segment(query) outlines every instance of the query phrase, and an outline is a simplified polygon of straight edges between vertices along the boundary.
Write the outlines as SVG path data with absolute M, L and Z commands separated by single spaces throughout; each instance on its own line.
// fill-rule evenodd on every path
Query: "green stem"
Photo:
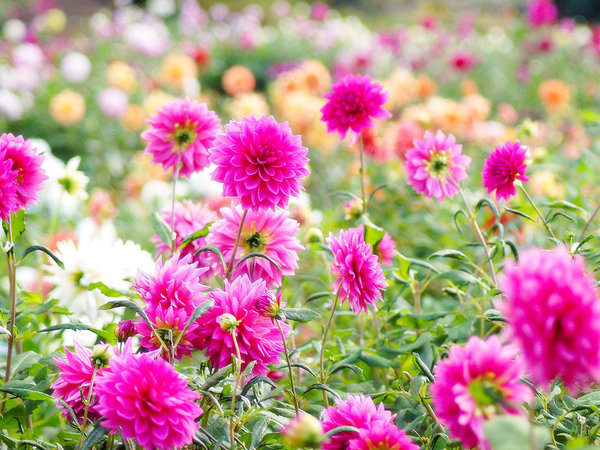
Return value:
M 327 335 L 333 320 L 338 301 L 339 292 L 341 287 L 341 283 L 336 292 L 335 295 L 330 316 L 325 328 L 321 345 L 319 362 L 320 360 L 320 372 L 321 382 L 324 384 L 327 378 L 325 373 L 324 366 L 324 355 L 326 343 Z M 323 397 L 326 408 L 329 406 L 327 395 L 325 391 L 323 391 Z
M 592 222 L 600 210 L 600 203 L 598 203 L 598 204 L 583 228 L 580 235 L 578 239 L 579 242 L 581 242 L 585 236 L 587 230 L 589 226 Z
M 7 222 L 8 226 L 8 237 L 10 249 L 6 252 L 7 260 L 7 267 L 9 283 L 9 292 L 11 309 L 10 312 L 10 319 L 7 354 L 6 369 L 4 380 L 6 384 L 10 379 L 11 373 L 12 357 L 15 339 L 16 301 L 16 263 L 14 257 L 14 244 L 13 240 L 11 219 L 9 218 Z
M 550 227 L 550 226 L 540 211 L 537 207 L 533 200 L 528 193 L 524 187 L 521 183 L 517 183 L 517 184 L 529 202 L 536 212 L 540 220 L 542 221 L 543 225 L 552 238 L 556 239 L 556 237 Z
M 176 243 L 177 238 L 176 233 L 174 227 L 174 214 L 176 199 L 176 188 L 179 175 L 180 168 L 181 162 L 180 163 L 182 153 L 180 145 L 178 152 L 177 161 L 176 165 L 174 169 L 173 180 L 173 187 L 171 207 L 171 220 L 170 227 L 172 235 L 171 248 L 171 257 L 175 253 Z
M 489 266 L 490 271 L 490 275 L 493 282 L 495 288 L 498 288 L 498 284 L 494 267 L 493 263 L 488 247 L 487 242 L 477 222 L 476 217 L 470 205 L 467 200 L 465 195 L 463 191 L 459 185 L 454 179 L 450 178 L 450 180 L 454 185 L 457 189 L 464 203 L 479 240 L 482 245 L 485 256 Z
M 361 164 L 360 168 L 361 190 L 361 195 L 363 206 L 362 204 L 363 210 L 363 214 L 366 215 L 367 213 L 367 205 L 365 187 L 366 166 L 365 162 L 364 153 L 364 146 L 362 134 L 361 133 L 360 140 L 360 164 Z
M 87 427 L 87 419 L 90 405 L 92 400 L 93 388 L 98 368 L 95 365 L 94 368 L 91 379 L 90 384 L 88 395 L 86 402 L 83 419 L 80 430 L 80 436 L 78 446 L 78 450 L 81 448 L 83 441 L 84 434 Z
M 236 363 L 235 382 L 232 393 L 232 400 L 231 405 L 232 415 L 230 423 L 230 440 L 232 449 L 235 441 L 235 406 L 237 393 L 237 389 L 240 381 L 241 375 L 241 367 L 242 363 L 241 356 L 236 336 L 236 329 L 234 328 L 231 332 L 236 352 Z
M 233 266 L 234 264 L 237 251 L 240 242 L 242 231 L 247 214 L 248 210 L 246 209 L 243 213 L 240 223 L 236 239 L 231 257 L 226 270 L 225 277 L 227 279 L 229 279 L 233 270 Z
M 289 357 L 289 353 L 287 348 L 286 339 L 284 334 L 279 319 L 273 319 L 277 325 L 281 336 L 288 369 L 292 393 L 294 398 L 294 405 L 297 416 L 299 413 L 298 397 L 295 388 L 294 377 L 292 368 Z

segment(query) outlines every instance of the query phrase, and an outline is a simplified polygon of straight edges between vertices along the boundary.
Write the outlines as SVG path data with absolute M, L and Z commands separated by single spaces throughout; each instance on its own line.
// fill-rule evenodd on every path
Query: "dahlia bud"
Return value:
M 118 323 L 114 330 L 114 332 L 119 342 L 125 342 L 129 338 L 136 334 L 135 323 L 133 320 L 126 320 Z
M 256 300 L 256 307 L 259 313 L 263 316 L 271 318 L 275 318 L 280 319 L 281 314 L 281 293 L 280 291 L 276 297 L 272 292 L 268 291 L 263 296 Z
M 92 364 L 95 368 L 99 368 L 108 367 L 110 358 L 112 357 L 114 353 L 111 344 L 100 344 L 94 347 L 92 358 Z
M 345 216 L 346 220 L 357 219 L 362 216 L 363 212 L 363 203 L 361 199 L 357 198 L 354 198 L 350 201 L 344 201 Z
M 320 243 L 324 241 L 324 237 L 322 232 L 319 228 L 313 227 L 312 227 L 307 230 L 306 237 L 307 242 L 312 243 Z
M 316 418 L 309 414 L 303 412 L 298 415 L 286 426 L 282 429 L 282 434 L 287 445 L 292 448 L 320 448 L 323 431 L 321 424 Z
M 229 313 L 225 313 L 220 316 L 219 320 L 221 328 L 225 331 L 233 331 L 238 326 L 240 322 L 233 315 Z

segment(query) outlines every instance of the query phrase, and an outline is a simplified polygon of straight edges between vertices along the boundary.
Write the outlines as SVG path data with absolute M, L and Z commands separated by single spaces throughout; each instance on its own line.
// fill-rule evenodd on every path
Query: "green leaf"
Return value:
M 207 236 L 209 233 L 209 229 L 212 225 L 215 222 L 209 222 L 202 228 L 196 231 L 185 239 L 178 248 L 180 250 L 182 249 L 192 242 L 203 237 Z
M 343 433 L 346 432 L 353 432 L 358 433 L 359 429 L 355 427 L 349 426 L 341 426 L 330 430 L 326 433 L 323 436 L 324 441 L 325 440 L 337 434 Z
M 582 218 L 587 219 L 589 214 L 585 209 L 570 202 L 563 200 L 559 200 L 548 203 L 548 207 L 553 208 L 551 209 L 557 208 L 561 208 L 573 211 L 578 213 Z
M 287 319 L 302 323 L 306 323 L 320 317 L 320 314 L 310 309 L 306 308 L 284 308 L 283 313 Z
M 469 260 L 467 256 L 463 253 L 457 250 L 451 249 L 444 249 L 446 250 L 441 250 L 434 253 L 430 255 L 428 259 L 430 259 L 438 257 L 444 257 L 451 258 L 468 261 Z
M 40 251 L 46 253 L 60 268 L 64 270 L 64 264 L 51 250 L 44 246 L 40 245 L 34 245 L 27 248 L 24 252 L 21 259 L 23 260 L 27 255 L 35 251 Z
M 24 233 L 25 229 L 25 211 L 21 209 L 15 214 L 13 212 L 10 217 L 13 241 L 14 241 Z M 6 221 L 2 221 L 3 229 L 8 240 L 9 233 L 8 235 L 8 224 Z
M 330 393 L 335 397 L 337 398 L 341 398 L 339 394 L 334 390 L 328 386 L 324 384 L 320 383 L 314 383 L 306 389 L 302 396 L 304 396 L 309 392 L 313 390 L 321 390 Z
M 94 445 L 98 444 L 103 438 L 105 436 L 108 434 L 109 430 L 100 425 L 96 425 L 87 435 L 85 439 L 82 444 L 81 449 L 83 450 L 87 450 L 91 449 Z
M 97 288 L 101 293 L 107 297 L 114 298 L 126 297 L 135 298 L 136 294 L 130 292 L 122 291 L 106 286 L 103 282 L 95 282 L 88 285 L 88 290 L 91 291 Z
M 4 392 L 24 399 L 39 400 L 54 400 L 51 396 L 42 392 L 35 390 L 36 384 L 30 379 L 26 379 L 24 380 L 11 380 L 0 387 L 0 392 Z
M 266 259 L 278 269 L 281 270 L 281 265 L 270 257 L 265 254 L 256 252 L 252 252 L 244 256 L 236 263 L 235 268 L 239 266 L 244 262 L 252 258 L 258 257 Z
M 333 374 L 343 369 L 347 369 L 351 370 L 357 374 L 361 379 L 365 380 L 364 371 L 359 367 L 353 364 L 348 364 L 345 363 L 341 364 L 337 364 L 332 367 L 329 374 Z
M 249 449 L 253 449 L 256 448 L 263 438 L 267 430 L 270 419 L 267 417 L 261 417 L 252 428 L 252 436 L 250 444 Z
M 9 330 L 4 327 L 0 326 L 0 335 L 9 335 L 10 337 L 10 333 Z
M 206 313 L 214 304 L 214 299 L 208 299 L 202 303 L 197 307 L 192 315 L 189 319 L 185 327 L 181 332 L 181 336 L 183 336 L 187 330 L 195 321 Z
M 375 367 L 389 368 L 395 366 L 394 362 L 388 359 L 382 357 L 373 353 L 368 352 L 364 350 L 360 354 L 359 358 L 370 366 Z
M 148 317 L 141 307 L 137 304 L 129 300 L 122 299 L 108 302 L 104 304 L 99 307 L 100 310 L 108 310 L 120 307 L 124 307 L 132 310 L 136 312 L 148 325 L 154 333 L 154 326 L 150 321 Z
M 306 302 L 307 303 L 312 302 L 310 301 L 316 300 L 322 298 L 328 297 L 333 295 L 332 292 L 328 291 L 320 291 L 322 292 L 317 292 L 312 294 L 307 297 Z
M 29 351 L 15 356 L 11 370 L 11 375 L 12 377 L 20 371 L 29 369 L 32 365 L 39 361 L 41 357 L 41 355 L 33 351 Z
M 590 407 L 595 406 L 600 407 L 600 391 L 595 391 L 588 394 L 582 396 L 575 400 L 575 405 L 578 407 Z
M 523 212 L 518 210 L 509 208 L 505 206 L 504 209 L 504 210 L 514 214 L 518 215 L 527 219 L 535 223 L 537 223 L 537 220 L 535 219 Z
M 426 377 L 420 374 L 415 375 L 410 381 L 409 385 L 410 389 L 410 393 L 413 400 L 417 402 L 421 402 L 421 390 L 427 381 Z
M 244 387 L 244 388 L 241 393 L 242 396 L 246 396 L 246 395 L 252 387 L 253 386 L 258 384 L 261 383 L 267 384 L 273 387 L 273 388 L 277 388 L 277 386 L 272 380 L 267 377 L 263 375 L 262 375 L 252 378 Z
M 162 241 L 170 247 L 172 243 L 172 234 L 171 230 L 169 226 L 159 214 L 157 211 L 152 213 L 151 218 L 152 227 Z
M 94 333 L 107 342 L 111 342 L 115 339 L 109 333 L 103 330 L 94 328 L 88 325 L 78 322 L 73 323 L 66 323 L 53 325 L 39 331 L 40 333 L 56 331 L 63 330 L 71 330 L 78 331 L 85 330 L 90 331 Z
M 521 450 L 525 448 L 531 449 L 531 428 L 532 426 L 526 418 L 520 416 L 510 415 L 502 415 L 494 418 L 484 423 L 484 433 L 490 443 L 492 450 Z M 537 426 L 533 426 L 533 433 L 535 444 L 534 450 L 543 450 L 545 445 L 550 441 L 550 435 L 548 429 Z
M 498 222 L 500 221 L 500 215 L 497 208 L 496 209 L 496 205 L 486 198 L 482 198 L 477 204 L 475 208 L 475 213 L 476 213 L 484 206 L 488 206 L 488 207 L 492 212 Z
M 431 371 L 429 367 L 423 361 L 418 353 L 414 352 L 412 354 L 414 363 L 424 376 L 426 376 L 429 381 L 433 383 L 435 380 L 434 376 Z
M 230 364 L 220 369 L 214 374 L 207 378 L 204 383 L 201 387 L 200 390 L 204 391 L 208 391 L 211 387 L 215 386 L 218 382 L 225 378 L 231 372 L 232 368 L 232 364 Z

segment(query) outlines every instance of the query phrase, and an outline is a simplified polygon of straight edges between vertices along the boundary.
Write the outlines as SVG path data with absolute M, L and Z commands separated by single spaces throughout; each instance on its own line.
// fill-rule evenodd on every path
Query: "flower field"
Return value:
M 550 0 L 508 1 L 485 6 L 487 2 L 374 2 L 371 8 L 281 1 L 215 3 L 192 0 L 121 1 L 80 18 L 51 0 L 0 1 L 0 216 L 3 234 L 0 276 L 0 449 L 208 449 L 439 450 L 592 449 L 600 445 L 600 216 L 600 25 L 570 17 Z

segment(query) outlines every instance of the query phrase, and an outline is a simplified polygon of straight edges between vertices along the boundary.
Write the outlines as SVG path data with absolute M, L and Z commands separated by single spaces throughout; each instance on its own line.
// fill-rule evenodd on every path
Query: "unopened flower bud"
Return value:
M 132 319 L 128 320 L 125 320 L 118 323 L 114 330 L 114 332 L 119 342 L 125 342 L 128 338 L 132 337 L 136 334 L 135 323 Z
M 287 445 L 292 448 L 320 448 L 323 431 L 321 424 L 316 418 L 311 415 L 302 412 L 298 415 L 282 430 L 282 434 Z
M 228 313 L 225 313 L 220 316 L 220 320 L 219 318 L 221 328 L 225 331 L 233 331 L 239 325 L 239 321 L 232 314 Z
M 357 198 L 353 198 L 352 200 L 344 202 L 345 216 L 346 220 L 356 219 L 362 216 L 363 212 L 363 203 L 361 199 Z
M 91 359 L 92 357 L 92 365 L 97 368 L 108 367 L 110 358 L 112 357 L 114 353 L 111 344 L 100 344 L 96 346 L 95 345 Z
M 272 292 L 268 291 L 256 301 L 256 306 L 259 313 L 263 316 L 271 318 L 280 318 L 281 306 L 281 293 L 280 291 L 276 297 Z
M 312 243 L 320 243 L 324 241 L 324 237 L 322 232 L 319 228 L 313 227 L 312 227 L 307 230 L 306 237 L 307 242 Z

